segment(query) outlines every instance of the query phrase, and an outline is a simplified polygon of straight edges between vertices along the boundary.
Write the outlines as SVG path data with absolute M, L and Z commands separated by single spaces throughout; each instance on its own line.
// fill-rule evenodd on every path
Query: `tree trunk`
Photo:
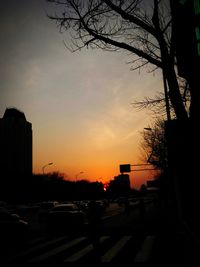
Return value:
M 177 119 L 183 119 L 183 120 L 188 118 L 187 112 L 183 103 L 183 100 L 180 91 L 173 63 L 172 65 L 168 59 L 166 63 L 166 64 L 162 64 L 164 65 L 163 69 L 166 76 L 167 81 L 169 89 L 169 96 L 170 100 L 175 112 Z M 164 61 L 162 62 L 164 63 Z
M 197 67 L 197 69 L 193 71 L 192 75 L 187 80 L 189 84 L 191 96 L 190 111 L 190 118 L 195 121 L 197 122 L 199 119 L 199 108 L 200 90 L 200 79 L 199 70 Z
M 167 43 L 164 37 L 163 31 L 160 26 L 161 23 L 159 18 L 158 11 L 158 0 L 154 0 L 154 11 L 152 19 L 153 24 L 155 28 L 156 33 L 156 37 L 160 47 L 161 59 L 164 77 L 166 78 L 168 84 L 169 92 L 169 96 L 170 100 L 175 112 L 177 119 L 186 119 L 188 118 L 186 109 L 185 109 L 180 91 L 178 83 L 176 74 L 174 68 L 174 59 L 172 59 L 170 54 L 169 53 Z

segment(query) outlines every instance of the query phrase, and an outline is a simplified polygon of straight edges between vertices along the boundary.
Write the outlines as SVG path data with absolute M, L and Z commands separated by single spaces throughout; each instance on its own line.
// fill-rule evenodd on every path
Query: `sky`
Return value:
M 78 179 L 87 179 L 91 181 L 109 181 L 119 174 L 119 164 L 142 164 L 140 143 L 142 130 L 148 126 L 152 118 L 147 110 L 139 111 L 135 109 L 131 103 L 141 100 L 145 97 L 153 97 L 157 92 L 162 91 L 162 81 L 160 73 L 147 73 L 145 69 L 140 71 L 130 71 L 130 65 L 126 63 L 131 59 L 127 52 L 115 53 L 98 50 L 86 49 L 73 53 L 66 49 L 64 43 L 68 37 L 65 32 L 60 33 L 58 26 L 45 15 L 50 10 L 45 0 L 0 0 L 0 117 L 3 117 L 6 108 L 15 107 L 24 112 L 27 120 L 32 123 L 33 137 L 33 173 L 42 173 L 42 167 L 50 162 L 54 164 L 45 167 L 45 172 L 57 172 L 64 173 L 67 179 L 73 180 Z M 148 179 L 152 179 L 154 172 L 136 171 L 133 166 L 130 178 L 132 187 L 137 188 Z

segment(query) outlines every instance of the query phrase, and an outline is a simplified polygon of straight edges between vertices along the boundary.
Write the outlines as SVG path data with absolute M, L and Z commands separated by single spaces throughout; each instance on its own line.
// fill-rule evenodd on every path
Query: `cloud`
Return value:
M 129 90 L 123 90 L 124 83 L 117 85 L 113 84 L 112 93 L 101 111 L 95 114 L 88 115 L 88 116 L 84 121 L 86 131 L 86 135 L 88 135 L 90 141 L 90 145 L 99 150 L 105 150 L 116 147 L 122 146 L 138 134 L 139 129 L 141 129 L 142 125 L 145 121 L 145 119 L 141 119 L 142 112 L 135 112 L 127 100 L 127 94 L 134 94 Z

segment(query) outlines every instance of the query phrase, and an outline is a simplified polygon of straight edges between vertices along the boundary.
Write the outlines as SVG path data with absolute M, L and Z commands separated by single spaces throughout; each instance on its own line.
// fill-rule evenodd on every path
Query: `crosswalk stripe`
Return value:
M 64 260 L 64 262 L 74 262 L 76 261 L 91 251 L 92 251 L 93 247 L 91 243 L 90 245 L 87 246 L 83 249 L 76 253 Z
M 143 263 L 147 262 L 150 256 L 152 249 L 155 239 L 155 236 L 147 236 L 144 241 L 141 249 L 137 254 L 134 261 L 136 263 Z
M 28 256 L 29 258 L 28 262 L 33 263 L 42 261 L 47 260 L 52 257 L 60 253 L 64 254 L 67 249 L 74 247 L 79 244 L 83 247 L 79 249 L 79 250 L 68 256 L 63 262 L 75 262 L 88 254 L 89 257 L 90 253 L 94 248 L 91 243 L 87 245 L 85 242 L 81 244 L 80 243 L 85 240 L 89 240 L 87 236 L 81 236 L 74 239 L 70 241 L 67 241 L 68 236 L 63 236 L 65 237 L 60 237 L 41 244 L 33 247 L 22 253 L 20 255 L 22 258 Z M 134 260 L 134 263 L 143 263 L 148 261 L 151 254 L 152 250 L 155 240 L 155 236 L 149 234 L 144 240 L 140 249 L 133 260 Z M 127 243 L 134 236 L 123 236 L 110 247 L 101 258 L 101 263 L 111 262 L 118 254 L 124 247 Z M 112 236 L 102 236 L 100 239 L 100 243 L 102 243 L 106 240 L 112 238 Z M 38 255 L 33 256 L 32 252 L 37 252 Z M 48 249 L 48 245 L 54 245 L 52 247 Z M 47 248 L 43 252 L 41 250 Z M 66 241 L 64 244 L 64 239 Z
M 27 243 L 32 246 L 37 244 L 38 243 L 42 243 L 40 242 L 44 241 L 44 237 L 40 237 L 36 238 L 32 240 L 29 242 Z
M 58 238 L 45 242 L 44 242 L 39 245 L 35 245 L 37 246 L 32 247 L 25 251 L 17 255 L 19 257 L 24 257 L 31 253 L 46 247 L 49 245 L 51 245 L 60 241 L 67 239 L 68 236 L 63 236 Z
M 110 262 L 118 253 L 125 245 L 132 237 L 133 236 L 125 236 L 121 238 L 107 253 L 102 256 L 101 261 L 102 262 Z
M 78 260 L 84 256 L 88 253 L 93 250 L 93 245 L 91 244 L 85 247 L 85 248 L 81 250 L 76 253 L 75 253 L 69 257 L 64 260 L 64 262 L 74 262 Z M 107 239 L 111 238 L 108 236 L 104 236 L 100 238 L 100 243 L 101 243 Z
M 59 253 L 74 246 L 75 245 L 76 245 L 84 240 L 88 239 L 86 238 L 88 237 L 79 237 L 81 238 L 77 238 L 66 244 L 58 247 L 47 252 L 37 257 L 36 257 L 29 261 L 31 263 L 42 261 L 48 259 L 50 257 L 54 256 Z

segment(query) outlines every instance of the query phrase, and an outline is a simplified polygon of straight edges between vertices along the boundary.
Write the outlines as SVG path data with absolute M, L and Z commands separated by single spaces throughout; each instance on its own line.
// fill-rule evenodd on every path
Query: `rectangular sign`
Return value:
M 120 173 L 131 172 L 131 164 L 121 164 L 120 167 Z

